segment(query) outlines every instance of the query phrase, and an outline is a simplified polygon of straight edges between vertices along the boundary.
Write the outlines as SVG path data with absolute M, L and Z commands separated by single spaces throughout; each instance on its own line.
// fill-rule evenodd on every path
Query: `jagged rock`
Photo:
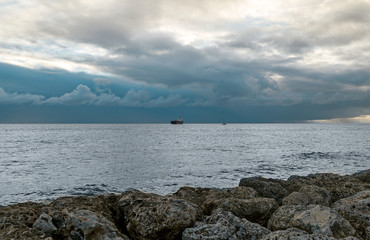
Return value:
M 228 211 L 241 218 L 245 218 L 250 221 L 256 223 L 266 226 L 268 220 L 273 213 L 279 206 L 275 200 L 271 198 L 261 198 L 245 199 L 229 198 L 225 198 L 227 199 L 209 200 L 204 204 L 207 212 L 219 208 L 225 211 Z
M 186 228 L 182 235 L 182 240 L 198 240 L 203 239 L 212 240 L 210 239 L 219 240 L 230 240 L 245 239 L 256 240 L 270 232 L 269 230 L 257 224 L 252 223 L 245 219 L 241 219 L 229 212 L 222 211 L 221 209 L 216 209 L 212 214 L 212 215 L 205 218 L 205 222 L 197 222 L 194 228 Z
M 370 190 L 366 191 L 362 191 L 351 197 L 345 198 L 338 201 L 333 204 L 333 208 L 339 212 L 345 219 L 347 219 L 356 230 L 359 236 L 365 239 L 370 239 Z
M 370 183 L 370 169 L 362 171 L 361 171 L 354 174 L 352 176 L 357 179 L 365 183 Z
M 40 230 L 48 236 L 58 239 L 79 239 L 116 240 L 128 240 L 128 237 L 120 233 L 113 223 L 107 219 L 101 214 L 87 210 L 79 210 L 69 213 L 65 208 L 61 213 L 58 209 L 53 211 L 49 209 L 50 210 L 49 214 L 41 213 L 39 217 L 33 225 L 33 228 Z
M 71 238 L 81 236 L 81 239 L 111 240 L 128 240 L 129 238 L 119 232 L 113 223 L 108 220 L 100 214 L 92 212 L 88 210 L 80 210 L 75 212 L 69 213 L 66 223 L 66 229 L 69 230 Z
M 215 189 L 211 189 L 208 194 L 205 201 L 210 200 L 215 200 L 229 198 L 246 199 L 250 199 L 258 197 L 258 193 L 252 188 L 248 187 L 240 186 L 239 187 L 231 188 Z
M 44 234 L 42 231 L 32 228 L 33 224 L 38 218 L 41 207 L 42 209 L 42 204 L 38 203 L 21 203 L 3 207 L 0 207 L 0 239 L 23 239 L 32 240 L 41 239 Z
M 177 192 L 173 194 L 173 197 L 186 200 L 195 204 L 200 207 L 202 206 L 211 188 L 197 188 L 186 186 L 185 187 L 181 187 Z
M 57 229 L 52 222 L 52 217 L 47 214 L 43 213 L 39 216 L 39 217 L 33 224 L 33 228 L 37 229 L 47 234 L 51 234 L 55 231 L 57 230 Z
M 298 192 L 293 192 L 288 196 L 283 199 L 282 204 L 283 205 L 305 205 L 314 204 L 326 206 L 329 206 L 330 200 L 330 193 L 324 188 L 313 185 L 310 185 L 306 186 L 302 186 Z
M 293 227 L 295 227 L 308 232 L 311 234 L 322 234 L 326 236 L 331 236 L 341 238 L 355 235 L 355 231 L 347 220 L 344 219 L 339 213 L 334 210 L 330 208 L 318 205 L 310 205 L 306 206 L 300 205 L 283 205 L 273 214 L 268 223 L 268 228 L 273 231 L 280 230 L 284 230 Z
M 131 237 L 135 239 L 174 239 L 180 236 L 184 229 L 193 226 L 196 220 L 201 219 L 202 213 L 198 206 L 186 200 L 160 196 L 155 194 L 145 193 L 137 191 L 127 191 L 119 200 L 118 204 L 125 222 L 119 224 L 124 224 Z
M 310 234 L 305 231 L 295 228 L 288 228 L 290 229 L 276 231 L 272 232 L 269 234 L 259 239 L 262 240 L 310 240 L 337 240 L 337 238 L 327 236 L 320 234 Z M 360 240 L 354 237 L 347 237 L 345 238 L 341 238 L 341 240 Z
M 313 174 L 306 176 L 291 176 L 284 185 L 289 191 L 298 191 L 302 187 L 308 185 L 315 185 L 327 189 L 330 193 L 331 198 L 330 203 L 331 204 L 342 198 L 350 197 L 361 191 L 370 189 L 370 184 L 362 181 L 353 176 L 342 176 L 337 174 L 329 173 L 319 173 L 317 174 Z
M 252 188 L 256 190 L 261 197 L 272 198 L 274 198 L 280 205 L 281 203 L 283 198 L 289 194 L 289 192 L 276 180 L 272 179 L 268 179 L 261 177 L 251 177 L 249 178 L 244 178 L 240 180 L 239 186 L 251 187 Z
M 119 199 L 120 195 L 108 194 L 109 195 L 93 196 L 88 196 L 66 197 L 62 197 L 55 200 L 46 206 L 43 207 L 42 211 L 47 212 L 45 213 L 66 210 L 69 212 L 80 210 L 87 210 L 101 214 L 110 221 L 114 221 L 113 217 L 114 213 L 112 213 L 113 208 Z

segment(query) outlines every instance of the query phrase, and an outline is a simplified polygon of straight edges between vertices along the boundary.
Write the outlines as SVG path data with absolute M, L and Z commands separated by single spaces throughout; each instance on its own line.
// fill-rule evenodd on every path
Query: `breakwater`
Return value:
M 196 188 L 188 186 L 182 187 L 172 194 L 161 195 L 132 190 L 119 194 L 108 194 L 97 196 L 64 197 L 39 203 L 29 202 L 0 207 L 0 239 L 116 239 L 232 239 L 348 239 L 370 239 L 370 169 L 351 175 L 341 175 L 329 173 L 320 173 L 307 176 L 293 176 L 286 180 L 253 177 L 241 179 L 239 185 L 231 188 Z

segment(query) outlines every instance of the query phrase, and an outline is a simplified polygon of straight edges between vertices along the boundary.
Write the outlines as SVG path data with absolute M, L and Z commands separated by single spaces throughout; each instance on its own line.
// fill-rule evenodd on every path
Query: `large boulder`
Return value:
M 329 173 L 320 173 L 316 174 L 312 174 L 307 176 L 292 176 L 283 184 L 290 192 L 297 191 L 302 187 L 308 185 L 315 185 L 319 187 L 323 187 L 329 191 L 331 196 L 330 203 L 331 204 L 342 198 L 350 197 L 361 191 L 370 189 L 370 183 L 367 183 L 353 176 L 342 176 L 337 174 Z
M 281 204 L 283 198 L 289 194 L 289 193 L 280 183 L 284 181 L 281 181 L 272 179 L 268 179 L 261 177 L 252 177 L 248 178 L 244 178 L 240 180 L 239 186 L 250 187 L 256 190 L 260 197 L 273 198 L 280 204 Z
M 138 239 L 175 239 L 179 237 L 185 228 L 192 227 L 196 221 L 201 218 L 202 213 L 199 207 L 192 203 L 182 199 L 178 199 L 171 197 L 141 192 L 133 190 L 124 193 L 118 203 L 118 207 L 120 210 L 123 217 L 123 222 L 118 223 L 124 225 L 131 238 Z
M 172 195 L 175 198 L 183 199 L 193 203 L 200 207 L 202 206 L 207 196 L 211 189 L 212 188 L 195 188 L 193 187 L 186 186 L 182 187 L 176 192 Z
M 249 222 L 248 220 L 239 218 L 229 212 L 226 212 L 220 209 L 216 209 L 212 214 L 212 215 L 205 218 L 204 222 L 197 222 L 193 228 L 188 228 L 183 232 L 182 237 L 183 240 L 199 240 L 203 239 L 214 240 L 219 240 L 246 239 L 255 240 L 259 239 L 263 236 L 268 234 L 271 232 L 269 230 L 257 224 Z
M 268 223 L 268 228 L 274 231 L 279 230 L 283 230 L 294 227 L 298 228 L 302 230 L 306 231 L 311 234 L 320 234 L 332 237 L 341 238 L 355 235 L 355 231 L 349 222 L 342 217 L 338 212 L 330 208 L 318 205 L 310 205 L 306 206 L 300 205 L 283 205 L 273 214 Z
M 355 195 L 351 197 L 345 198 L 338 201 L 333 204 L 333 208 L 339 212 L 345 219 L 347 219 L 356 230 L 359 236 L 365 239 L 370 239 L 370 190 L 366 191 L 360 192 Z
M 43 212 L 33 224 L 33 228 L 41 231 L 49 235 L 50 235 L 56 231 L 57 229 L 57 227 L 53 224 L 52 219 L 52 217 L 47 214 L 44 213 Z
M 129 238 L 119 232 L 115 225 L 101 214 L 87 210 L 78 210 L 73 212 L 69 212 L 65 209 L 61 212 L 57 210 L 48 212 L 50 214 L 41 213 L 38 219 L 33 223 L 33 228 L 42 231 L 47 236 L 51 236 L 56 239 L 78 239 L 115 240 L 128 240 Z
M 330 200 L 330 195 L 329 191 L 324 188 L 313 185 L 310 185 L 306 186 L 302 186 L 298 192 L 293 192 L 288 196 L 283 199 L 282 204 L 283 205 L 305 205 L 314 204 L 318 205 L 329 206 Z
M 81 239 L 111 240 L 128 240 L 128 237 L 120 233 L 114 224 L 108 220 L 103 216 L 101 214 L 92 212 L 88 210 L 81 210 L 74 212 L 70 213 L 67 219 L 66 224 L 66 229 L 68 229 L 70 233 L 70 236 L 80 236 Z
M 263 225 L 261 226 L 266 226 L 268 220 L 274 212 L 279 206 L 275 200 L 271 198 L 256 198 L 248 199 L 228 198 L 223 199 L 213 200 L 208 200 L 204 205 L 206 210 L 208 211 L 219 208 L 225 211 L 229 211 L 240 218 L 245 218 L 250 221 L 256 223 Z

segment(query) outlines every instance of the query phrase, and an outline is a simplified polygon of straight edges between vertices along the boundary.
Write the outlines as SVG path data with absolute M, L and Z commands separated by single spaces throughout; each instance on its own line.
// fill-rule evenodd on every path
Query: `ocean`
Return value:
M 137 189 L 162 194 L 172 193 L 183 185 L 220 188 L 237 186 L 241 178 L 255 176 L 285 179 L 292 175 L 305 175 L 321 172 L 330 172 L 342 174 L 349 174 L 370 168 L 370 124 L 317 124 L 187 124 L 181 125 L 157 124 L 0 124 L 0 205 L 29 201 L 40 201 L 68 195 L 91 195 L 107 193 L 119 193 L 129 189 Z

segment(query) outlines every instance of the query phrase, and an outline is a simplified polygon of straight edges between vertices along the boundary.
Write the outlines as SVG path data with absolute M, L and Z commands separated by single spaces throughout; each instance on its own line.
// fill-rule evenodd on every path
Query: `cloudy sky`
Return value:
M 346 121 L 370 121 L 370 31 L 370 0 L 182 0 L 0 0 L 0 122 L 166 122 L 181 115 L 188 122 L 259 122 Z

